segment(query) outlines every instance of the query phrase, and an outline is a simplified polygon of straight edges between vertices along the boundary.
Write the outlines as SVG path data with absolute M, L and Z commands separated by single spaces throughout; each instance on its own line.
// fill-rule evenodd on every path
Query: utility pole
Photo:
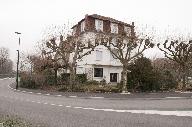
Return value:
M 18 50 L 16 50 L 17 52 L 17 69 L 16 82 L 16 89 L 18 89 L 19 83 L 19 47 Z M 16 32 L 15 33 L 15 34 L 20 35 L 22 33 Z M 20 47 L 20 36 L 19 38 L 19 45 Z
M 16 82 L 16 89 L 18 89 L 18 88 L 19 80 L 18 82 L 19 78 L 19 50 L 17 50 L 17 69 Z

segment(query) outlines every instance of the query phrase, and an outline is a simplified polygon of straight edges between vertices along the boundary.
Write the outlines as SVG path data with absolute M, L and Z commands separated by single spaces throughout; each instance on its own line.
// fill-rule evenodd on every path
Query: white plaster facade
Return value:
M 120 61 L 119 60 L 114 58 L 110 52 L 105 46 L 101 45 L 98 45 L 91 53 L 91 54 L 85 56 L 80 60 L 77 61 L 77 66 L 76 70 L 77 74 L 87 74 L 87 79 L 89 80 L 93 80 L 100 81 L 104 80 L 109 84 L 116 84 L 120 82 L 121 80 L 121 73 L 123 69 L 123 67 Z M 91 42 L 94 43 L 95 41 L 95 34 L 99 32 L 106 34 L 123 34 L 126 32 L 128 36 L 135 36 L 134 29 L 134 22 L 131 23 L 133 24 L 128 24 L 109 17 L 105 17 L 100 15 L 94 14 L 92 15 L 85 15 L 85 18 L 80 21 L 75 25 L 72 27 L 73 31 L 73 35 L 77 36 L 81 39 L 83 39 L 80 41 L 85 42 L 85 46 L 85 47 L 89 47 L 86 44 L 87 42 Z M 114 38 L 114 43 L 117 43 L 116 42 Z
M 87 79 L 89 80 L 93 80 L 100 81 L 104 80 L 109 84 L 116 84 L 120 82 L 121 80 L 122 65 L 119 60 L 114 58 L 110 52 L 105 46 L 101 45 L 98 45 L 91 54 L 85 56 L 80 60 L 77 61 L 77 66 L 76 70 L 77 74 L 87 74 Z M 81 34 L 81 37 L 85 39 L 84 43 L 88 39 L 92 41 L 94 44 L 95 34 L 92 32 L 88 32 Z M 99 74 L 96 74 L 98 71 L 99 70 Z M 100 72 L 100 71 L 102 71 L 102 75 Z M 101 68 L 101 69 L 97 69 L 97 68 Z

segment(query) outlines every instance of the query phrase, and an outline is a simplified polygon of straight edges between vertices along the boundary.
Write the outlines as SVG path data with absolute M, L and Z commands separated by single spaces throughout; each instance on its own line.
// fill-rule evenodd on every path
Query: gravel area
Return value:
M 27 121 L 16 116 L 4 115 L 0 114 L 0 127 L 46 127 L 44 126 L 34 125 Z

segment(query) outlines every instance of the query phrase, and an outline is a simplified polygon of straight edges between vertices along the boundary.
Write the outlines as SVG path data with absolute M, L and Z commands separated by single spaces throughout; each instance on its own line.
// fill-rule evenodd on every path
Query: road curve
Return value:
M 20 117 L 35 123 L 36 124 L 44 125 L 47 127 L 191 127 L 192 123 L 192 99 L 179 99 L 147 100 L 136 100 L 132 99 L 124 100 L 114 100 L 98 98 L 90 99 L 76 98 L 72 98 L 57 96 L 45 95 L 34 93 L 25 92 L 25 91 L 19 92 L 15 90 L 9 89 L 8 85 L 14 82 L 14 79 L 4 79 L 0 81 L 0 111 L 7 114 L 16 115 Z

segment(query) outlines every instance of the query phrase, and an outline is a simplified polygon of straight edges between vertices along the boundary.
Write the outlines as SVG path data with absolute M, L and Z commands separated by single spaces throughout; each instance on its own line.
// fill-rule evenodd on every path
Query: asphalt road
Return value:
M 119 99 L 97 98 L 80 98 L 73 96 L 70 97 L 60 96 L 38 93 L 23 91 L 18 91 L 10 89 L 8 85 L 14 82 L 14 79 L 5 79 L 0 81 L 0 111 L 7 114 L 16 115 L 20 117 L 30 121 L 36 124 L 43 125 L 47 127 L 192 127 L 192 98 L 190 98 L 190 94 L 185 98 L 177 96 L 177 98 L 170 98 L 144 99 Z

